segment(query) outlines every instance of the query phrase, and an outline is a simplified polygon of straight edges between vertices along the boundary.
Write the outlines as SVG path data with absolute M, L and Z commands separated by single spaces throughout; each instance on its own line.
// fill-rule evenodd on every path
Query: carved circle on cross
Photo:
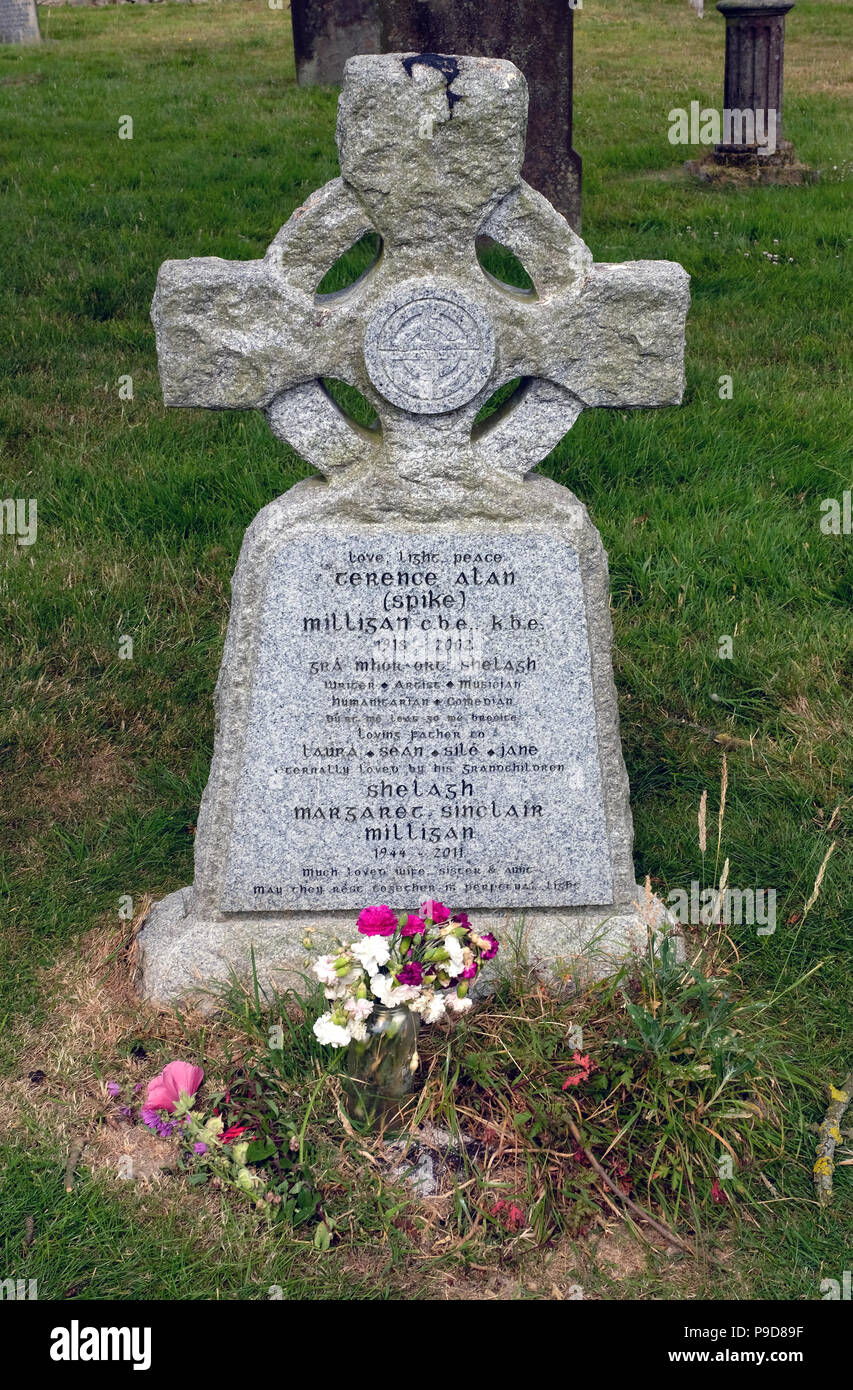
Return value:
M 495 337 L 491 322 L 484 310 L 451 286 L 417 281 L 402 285 L 372 314 L 366 330 L 364 349 L 365 363 L 371 382 L 384 398 L 400 408 L 416 414 L 442 414 L 464 406 L 486 385 L 494 365 Z

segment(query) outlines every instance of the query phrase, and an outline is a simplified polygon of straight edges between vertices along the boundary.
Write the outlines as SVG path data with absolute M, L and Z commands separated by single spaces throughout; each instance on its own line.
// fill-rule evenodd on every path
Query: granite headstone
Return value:
M 599 265 L 562 217 L 521 179 L 527 94 L 524 78 L 511 62 L 476 57 L 358 56 L 347 63 L 337 125 L 341 173 L 293 213 L 260 261 L 230 262 L 215 257 L 168 261 L 161 267 L 152 311 L 166 405 L 263 410 L 271 429 L 320 471 L 263 508 L 247 531 L 233 583 L 233 600 L 217 691 L 214 757 L 196 828 L 194 884 L 155 905 L 140 934 L 143 991 L 169 1001 L 193 983 L 247 969 L 251 949 L 261 980 L 292 981 L 308 964 L 302 937 L 311 925 L 318 946 L 352 928 L 355 911 L 370 901 L 409 906 L 434 895 L 468 911 L 483 930 L 521 922 L 531 962 L 560 972 L 601 974 L 644 937 L 632 856 L 632 825 L 613 677 L 607 560 L 599 534 L 573 493 L 533 471 L 586 408 L 670 406 L 681 401 L 688 276 L 666 260 Z M 378 260 L 356 283 L 331 296 L 316 291 L 330 265 L 370 229 L 382 237 Z M 523 293 L 483 272 L 474 249 L 479 234 L 508 247 L 524 264 L 535 288 Z M 380 425 L 365 430 L 338 408 L 322 379 L 345 380 L 372 404 Z M 507 402 L 486 420 L 479 413 L 497 390 L 518 383 Z
M 0 0 L 0 43 L 19 44 L 41 42 L 41 36 L 35 0 Z
M 376 0 L 290 0 L 296 72 L 299 85 L 337 84 L 342 81 L 344 64 L 349 57 L 358 54 L 378 53 L 380 49 L 379 23 Z
M 490 56 L 512 60 L 525 74 L 530 92 L 527 145 L 523 177 L 555 206 L 577 231 L 581 230 L 581 157 L 572 147 L 574 6 L 567 0 L 291 0 L 294 47 L 298 83 L 305 85 L 341 82 L 345 58 L 356 54 L 409 51 Z

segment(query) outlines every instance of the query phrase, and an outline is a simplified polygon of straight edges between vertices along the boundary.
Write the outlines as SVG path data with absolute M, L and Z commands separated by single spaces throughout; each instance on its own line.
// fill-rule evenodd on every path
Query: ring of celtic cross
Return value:
M 387 401 L 413 414 L 438 414 L 455 410 L 470 401 L 487 383 L 494 363 L 495 345 L 494 329 L 485 311 L 450 286 L 416 282 L 399 287 L 372 315 L 365 334 L 364 357 L 371 382 Z

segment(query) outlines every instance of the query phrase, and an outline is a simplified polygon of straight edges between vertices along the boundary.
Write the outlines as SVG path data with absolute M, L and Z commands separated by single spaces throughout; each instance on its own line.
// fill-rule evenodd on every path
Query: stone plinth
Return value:
M 740 138 L 724 140 L 714 148 L 714 156 L 717 164 L 755 168 L 757 160 L 767 160 L 778 168 L 794 164 L 793 146 L 783 140 L 783 84 L 785 17 L 795 0 L 720 0 L 716 7 L 726 19 L 724 94 L 724 111 L 753 113 L 753 140 L 738 121 Z M 762 125 L 766 135 L 771 118 L 774 132 L 771 149 L 766 141 L 754 137 Z
M 705 157 L 685 163 L 685 170 L 706 182 L 724 185 L 759 183 L 797 184 L 816 181 L 817 173 L 797 160 L 792 143 L 783 138 L 783 82 L 785 19 L 795 0 L 720 0 L 716 7 L 726 19 L 723 137 Z

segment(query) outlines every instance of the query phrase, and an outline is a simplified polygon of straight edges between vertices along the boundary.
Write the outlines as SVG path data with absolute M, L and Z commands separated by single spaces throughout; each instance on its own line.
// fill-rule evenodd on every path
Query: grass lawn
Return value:
M 814 1204 L 810 1167 L 829 1080 L 838 1085 L 852 1067 L 853 536 L 822 533 L 820 502 L 853 489 L 850 320 L 850 109 L 842 86 L 853 21 L 844 0 L 800 0 L 787 23 L 785 125 L 801 159 L 821 172 L 813 186 L 715 190 L 687 180 L 680 164 L 698 152 L 667 142 L 671 108 L 722 104 L 723 23 L 713 8 L 700 23 L 684 0 L 595 0 L 575 15 L 575 145 L 584 158 L 583 234 L 598 260 L 673 258 L 693 276 L 684 407 L 656 412 L 588 411 L 542 467 L 586 501 L 610 555 L 616 674 L 636 829 L 635 862 L 663 895 L 714 875 L 723 753 L 729 774 L 721 850 L 732 885 L 777 890 L 776 933 L 735 925 L 702 956 L 736 1004 L 716 1025 L 748 1054 L 737 1104 L 720 1115 L 725 1145 L 705 1133 L 715 1102 L 642 1031 L 616 1055 L 613 1030 L 627 1027 L 622 993 L 604 990 L 574 1008 L 524 991 L 516 974 L 485 1012 L 425 1048 L 427 1108 L 446 1124 L 466 1123 L 485 1103 L 500 1143 L 493 1190 L 523 1203 L 523 1231 L 492 1218 L 481 1177 L 461 1178 L 434 1209 L 388 1180 L 375 1146 L 341 1130 L 334 1080 L 315 1082 L 321 1060 L 305 1026 L 289 1054 L 264 1054 L 268 1017 L 295 1016 L 292 1002 L 234 997 L 219 1030 L 197 1015 L 158 1015 L 137 1004 L 129 981 L 118 899 L 157 897 L 192 880 L 193 828 L 213 746 L 212 698 L 227 621 L 229 582 L 245 527 L 264 504 L 310 470 L 252 414 L 163 410 L 148 312 L 158 266 L 169 256 L 257 257 L 306 195 L 336 174 L 335 90 L 295 88 L 288 11 L 225 3 L 41 11 L 43 46 L 0 49 L 2 223 L 0 445 L 2 496 L 38 499 L 38 541 L 27 547 L 1 535 L 0 1011 L 4 1080 L 0 1277 L 38 1277 L 40 1298 L 264 1298 L 275 1283 L 291 1298 L 559 1298 L 576 1282 L 590 1298 L 821 1298 L 820 1281 L 851 1269 L 851 1170 L 839 1164 L 831 1208 Z M 199 1057 L 213 1078 L 258 1065 L 305 1129 L 329 1247 L 312 1226 L 266 1225 L 213 1189 L 115 1179 L 118 1134 L 102 1083 L 143 1079 L 171 1056 Z M 621 1163 L 636 1199 L 690 1234 L 694 1254 L 677 1260 L 624 1226 L 567 1146 L 559 1079 L 570 1020 L 580 1016 L 602 1080 L 583 1112 L 585 1142 Z M 680 1005 L 651 966 L 624 986 L 647 1017 Z M 729 1201 L 712 1200 L 713 1157 L 731 1146 L 739 1159 Z M 709 854 L 699 854 L 696 815 L 702 789 L 709 789 Z M 68 1147 L 87 1140 L 71 1196 L 62 1189 Z M 625 1097 L 635 1084 L 645 1101 L 626 1140 Z M 834 842 L 817 903 L 803 915 L 819 868 Z M 133 139 L 117 138 L 123 116 L 133 117 Z M 133 638 L 133 660 L 118 657 L 123 635 Z M 720 399 L 720 377 L 732 377 L 733 399 Z

